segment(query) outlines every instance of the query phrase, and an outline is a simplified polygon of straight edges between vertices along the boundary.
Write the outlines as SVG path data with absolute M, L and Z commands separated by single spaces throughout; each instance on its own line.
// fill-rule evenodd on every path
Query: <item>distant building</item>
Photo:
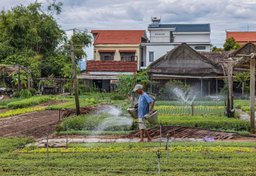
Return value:
M 135 73 L 139 70 L 139 65 L 142 55 L 141 42 L 146 42 L 146 32 L 143 30 L 91 30 L 94 38 L 94 60 L 88 60 L 86 66 L 86 71 L 79 77 L 86 81 L 86 85 L 90 87 L 94 86 L 99 89 L 105 91 L 110 91 L 113 89 L 115 89 L 119 75 L 131 75 Z
M 226 31 L 226 39 L 231 38 L 233 37 L 237 43 L 241 44 L 239 45 L 244 45 L 249 42 L 256 44 L 256 31 Z
M 209 52 L 211 49 L 210 44 L 211 46 L 210 34 L 211 30 L 210 29 L 210 24 L 162 24 L 160 18 L 152 17 L 152 24 L 148 25 L 149 37 L 150 42 L 142 43 L 143 49 L 143 58 L 141 62 L 141 68 L 145 68 L 153 62 L 162 56 L 166 54 L 166 53 L 182 43 L 187 43 L 189 46 L 197 51 L 204 51 Z

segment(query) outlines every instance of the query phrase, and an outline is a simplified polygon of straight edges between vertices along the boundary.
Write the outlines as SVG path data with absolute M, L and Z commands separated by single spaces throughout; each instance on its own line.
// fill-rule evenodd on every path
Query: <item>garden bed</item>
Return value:
M 125 175 L 130 176 L 145 175 L 157 175 L 158 170 L 157 153 L 160 150 L 160 163 L 161 175 L 165 176 L 172 175 L 202 176 L 215 175 L 237 176 L 244 175 L 255 175 L 256 170 L 255 165 L 256 152 L 255 147 L 255 143 L 251 142 L 244 143 L 226 142 L 208 142 L 210 143 L 199 142 L 195 143 L 191 142 L 175 142 L 169 143 L 168 147 L 163 143 L 161 147 L 158 143 L 108 143 L 80 144 L 73 144 L 66 148 L 49 148 L 49 154 L 48 156 L 46 148 L 28 147 L 22 149 L 14 150 L 17 148 L 23 147 L 27 140 L 19 139 L 12 139 L 16 142 L 7 141 L 0 138 L 0 151 L 5 152 L 0 161 L 0 175 L 42 175 L 47 176 L 54 175 L 58 176 L 81 175 L 95 176 L 106 175 Z M 6 151 L 7 145 L 9 149 Z

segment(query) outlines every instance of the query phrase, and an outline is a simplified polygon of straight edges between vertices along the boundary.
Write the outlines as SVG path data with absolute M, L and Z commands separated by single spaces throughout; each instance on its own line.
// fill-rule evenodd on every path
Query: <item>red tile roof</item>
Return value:
M 95 39 L 94 44 L 140 44 L 143 37 L 145 37 L 145 31 L 143 30 L 92 30 L 91 32 L 95 35 Z
M 132 62 L 124 61 L 87 61 L 87 66 L 86 70 L 92 72 L 136 72 L 137 70 L 137 61 Z
M 234 41 L 241 42 L 246 42 L 244 43 L 251 42 L 256 42 L 256 31 L 249 31 L 247 32 L 226 32 L 226 37 L 227 39 L 232 37 L 236 40 Z

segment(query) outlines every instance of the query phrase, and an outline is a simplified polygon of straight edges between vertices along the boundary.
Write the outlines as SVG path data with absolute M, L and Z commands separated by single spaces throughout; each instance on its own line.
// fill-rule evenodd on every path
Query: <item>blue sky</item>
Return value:
M 141 29 L 146 30 L 152 16 L 160 16 L 162 20 L 162 23 L 210 23 L 212 32 L 211 35 L 211 40 L 213 45 L 222 46 L 225 39 L 225 30 L 240 30 L 244 31 L 248 30 L 256 30 L 255 9 L 256 11 L 256 0 L 128 0 L 124 1 L 120 0 L 56 0 L 63 3 L 63 9 L 62 14 L 56 17 L 57 21 L 63 29 L 75 28 L 84 29 Z M 7 10 L 14 6 L 21 4 L 26 5 L 36 0 L 0 0 L 0 8 L 6 10 Z M 47 4 L 50 0 L 37 0 L 40 2 Z

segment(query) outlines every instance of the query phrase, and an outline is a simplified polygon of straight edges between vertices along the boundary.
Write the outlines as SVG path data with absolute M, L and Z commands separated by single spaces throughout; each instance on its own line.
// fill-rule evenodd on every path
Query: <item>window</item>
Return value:
M 195 50 L 205 50 L 206 48 L 206 46 L 195 46 Z
M 114 60 L 114 52 L 100 52 L 100 60 L 105 61 L 110 60 Z
M 150 51 L 149 54 L 149 61 L 152 62 L 154 61 L 154 52 Z
M 121 60 L 124 61 L 129 61 L 130 62 L 135 61 L 135 53 L 129 52 L 122 52 L 120 53 L 121 57 Z

